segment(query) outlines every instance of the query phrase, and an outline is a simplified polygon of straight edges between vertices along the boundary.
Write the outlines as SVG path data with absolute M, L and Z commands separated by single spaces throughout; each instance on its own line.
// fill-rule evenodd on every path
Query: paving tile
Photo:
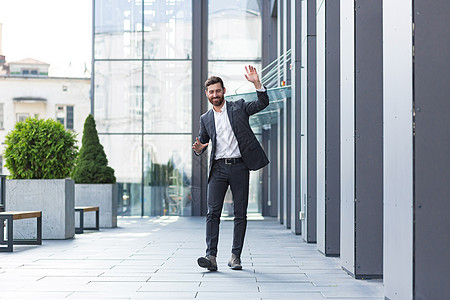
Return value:
M 291 266 L 289 267 L 253 267 L 255 273 L 258 274 L 303 274 L 304 272 L 297 266 Z
M 354 296 L 356 297 L 351 296 L 351 297 L 342 298 L 338 297 L 339 298 L 334 297 L 330 298 L 325 298 L 325 299 L 342 300 L 385 300 L 385 298 L 383 297 L 360 297 Z
M 319 292 L 318 288 L 313 286 L 310 282 L 280 282 L 276 283 L 268 282 L 258 282 L 258 286 L 261 292 L 315 292 L 315 291 Z
M 137 299 L 165 299 L 163 300 L 172 299 L 176 300 L 183 299 L 193 299 L 197 296 L 197 292 L 174 292 L 166 291 L 164 292 L 138 292 L 131 295 L 130 300 Z
M 205 281 L 200 284 L 198 290 L 199 292 L 208 291 L 215 292 L 219 293 L 222 292 L 226 293 L 232 291 L 249 292 L 255 292 L 255 293 L 259 292 L 258 285 L 255 281 L 253 282 L 242 282 L 236 281 L 232 282 L 226 281 L 227 282 L 221 281 Z
M 300 273 L 298 274 L 263 274 L 259 273 L 254 275 L 256 275 L 256 281 L 259 282 L 310 282 L 310 279 L 306 276 L 308 275 Z
M 325 299 L 320 292 L 313 293 L 307 292 L 303 293 L 293 292 L 290 293 L 286 292 L 277 292 L 273 293 L 269 292 L 261 292 L 261 298 L 262 300 L 269 299 L 273 299 L 294 300 L 321 300 Z
M 220 299 L 228 299 L 226 300 L 233 299 L 251 299 L 260 300 L 261 298 L 259 294 L 260 293 L 252 293 L 230 292 L 225 293 L 221 292 L 220 293 L 214 292 L 208 292 L 204 291 L 206 292 L 198 292 L 195 298 L 195 299 L 208 300 L 215 299 L 213 300 Z M 277 298 L 280 299 L 282 298 Z
M 194 291 L 194 292 L 199 290 L 200 282 L 200 281 L 194 282 L 196 281 L 190 282 L 179 282 L 173 281 L 171 282 L 149 282 L 142 284 L 138 291 L 141 292 L 151 291 L 155 292 L 174 291 L 180 292 L 181 291 L 185 292 L 188 291 Z
M 2 289 L 2 293 L 0 295 L 0 299 L 5 299 L 9 300 L 20 299 L 20 300 L 27 299 L 63 299 L 69 296 L 72 292 L 36 292 L 30 291 L 32 292 L 23 291 L 13 292 L 3 291 Z

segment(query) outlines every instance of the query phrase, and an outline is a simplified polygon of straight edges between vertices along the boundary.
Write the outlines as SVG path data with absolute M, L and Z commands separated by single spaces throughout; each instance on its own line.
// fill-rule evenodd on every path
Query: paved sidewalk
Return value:
M 294 299 L 298 300 L 333 299 L 384 299 L 382 282 L 378 280 L 366 281 L 353 279 L 340 268 L 339 258 L 327 258 L 317 252 L 316 245 L 302 242 L 300 238 L 292 234 L 274 219 L 259 221 L 249 221 L 242 261 L 244 270 L 240 271 L 231 270 L 226 266 L 230 255 L 232 236 L 232 221 L 222 221 L 218 257 L 219 272 L 209 272 L 197 266 L 196 259 L 204 254 L 205 245 L 204 217 L 163 217 L 158 218 L 119 218 L 119 227 L 114 229 L 103 229 L 99 232 L 87 232 L 69 240 L 45 240 L 41 246 L 15 245 L 13 253 L 0 253 L 0 299 L 194 299 Z

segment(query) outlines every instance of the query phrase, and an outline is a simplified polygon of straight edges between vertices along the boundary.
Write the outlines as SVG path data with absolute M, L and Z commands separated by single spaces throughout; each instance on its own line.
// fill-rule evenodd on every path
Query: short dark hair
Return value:
M 205 89 L 209 88 L 208 87 L 208 86 L 218 83 L 220 83 L 222 87 L 223 90 L 224 86 L 223 82 L 221 78 L 216 76 L 212 76 L 208 78 L 205 82 Z

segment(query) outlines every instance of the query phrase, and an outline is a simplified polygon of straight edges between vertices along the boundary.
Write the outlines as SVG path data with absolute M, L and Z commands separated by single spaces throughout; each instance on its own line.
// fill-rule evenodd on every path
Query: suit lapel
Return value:
M 216 135 L 215 122 L 213 109 L 210 109 L 208 113 L 207 123 L 208 131 L 209 131 L 211 140 L 215 142 Z
M 226 101 L 227 108 L 227 112 L 231 127 L 232 127 L 233 133 L 234 131 L 233 114 L 233 112 L 232 110 L 233 106 L 231 102 Z

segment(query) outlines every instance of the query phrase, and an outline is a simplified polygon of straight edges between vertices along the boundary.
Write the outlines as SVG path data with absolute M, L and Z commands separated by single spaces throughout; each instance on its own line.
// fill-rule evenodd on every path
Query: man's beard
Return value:
M 209 102 L 214 106 L 220 106 L 222 105 L 224 101 L 224 97 L 217 97 L 213 98 L 209 98 Z

